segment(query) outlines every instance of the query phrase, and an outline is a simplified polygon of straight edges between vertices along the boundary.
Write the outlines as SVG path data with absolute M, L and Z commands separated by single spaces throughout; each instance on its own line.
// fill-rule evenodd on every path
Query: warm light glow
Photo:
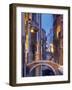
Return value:
M 26 36 L 25 48 L 26 49 L 28 49 L 28 33 Z
M 24 19 L 25 25 L 28 20 L 28 18 L 29 16 L 27 12 L 25 15 L 24 13 Z
M 34 33 L 34 31 L 35 30 L 31 29 L 31 33 Z
M 50 44 L 50 50 L 53 54 L 54 52 L 54 48 L 53 44 Z
M 57 31 L 57 38 L 59 38 L 59 33 L 61 30 L 60 24 L 59 26 L 58 24 Z

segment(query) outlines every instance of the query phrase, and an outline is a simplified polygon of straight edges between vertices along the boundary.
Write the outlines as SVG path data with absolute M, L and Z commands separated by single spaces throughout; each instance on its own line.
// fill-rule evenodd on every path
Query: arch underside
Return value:
M 46 66 L 47 68 L 47 70 L 53 70 L 51 71 L 55 74 L 53 75 L 60 75 L 58 68 L 59 68 L 59 65 L 49 61 L 48 62 L 46 61 L 47 62 L 43 61 L 44 62 L 41 61 L 39 62 L 35 62 L 34 64 L 34 62 L 28 65 L 29 69 L 29 74 L 34 70 L 39 67 Z

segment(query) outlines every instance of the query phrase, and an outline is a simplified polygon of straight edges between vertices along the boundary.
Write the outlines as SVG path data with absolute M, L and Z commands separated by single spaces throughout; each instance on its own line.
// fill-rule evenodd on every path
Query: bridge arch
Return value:
M 51 69 L 54 73 L 56 76 L 56 72 L 54 68 L 54 67 L 51 66 L 51 65 L 44 63 L 40 63 L 35 65 L 30 69 L 29 73 L 30 73 L 35 69 L 40 66 L 46 66 Z

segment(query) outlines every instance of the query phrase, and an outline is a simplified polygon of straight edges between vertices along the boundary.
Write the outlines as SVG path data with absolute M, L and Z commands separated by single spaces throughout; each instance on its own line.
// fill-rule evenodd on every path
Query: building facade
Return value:
M 31 13 L 23 13 L 22 16 L 23 20 L 22 21 L 24 22 L 21 22 L 25 24 L 21 27 L 23 27 L 22 30 L 22 54 L 23 52 L 22 59 L 23 57 L 22 61 L 24 61 L 21 63 L 25 64 L 23 66 L 24 68 L 23 69 L 24 73 L 23 76 L 27 76 L 27 73 L 29 73 L 26 67 L 26 66 L 28 63 L 32 63 L 33 61 L 37 61 L 41 60 L 41 14 Z M 41 68 L 39 67 L 35 69 L 34 72 L 30 73 L 37 76 L 41 75 L 40 74 Z
M 55 62 L 61 65 L 63 65 L 63 15 L 56 15 L 52 16 L 54 17 L 54 25 L 53 23 L 54 29 L 53 31 L 54 35 L 53 39 L 54 51 L 54 58 Z

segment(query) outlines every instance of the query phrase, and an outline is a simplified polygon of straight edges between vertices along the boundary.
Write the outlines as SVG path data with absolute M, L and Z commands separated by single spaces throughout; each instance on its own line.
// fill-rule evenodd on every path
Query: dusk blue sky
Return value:
M 42 14 L 42 27 L 46 31 L 47 38 L 49 43 L 50 43 L 53 37 L 53 31 L 52 31 L 53 30 L 53 15 L 52 14 Z M 48 35 L 50 33 L 50 36 Z M 50 32 L 51 32 L 51 33 Z

